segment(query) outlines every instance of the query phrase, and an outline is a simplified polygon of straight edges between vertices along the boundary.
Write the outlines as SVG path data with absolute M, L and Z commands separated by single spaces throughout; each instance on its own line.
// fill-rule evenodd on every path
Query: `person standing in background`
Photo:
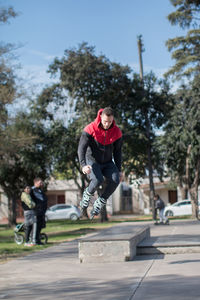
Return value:
M 155 203 L 155 209 L 158 210 L 159 210 L 159 212 L 160 224 L 169 224 L 169 220 L 168 219 L 164 214 L 165 203 L 164 202 L 157 193 L 154 197 Z
M 45 215 L 47 208 L 47 198 L 42 188 L 43 188 L 43 182 L 41 178 L 35 178 L 34 181 L 34 185 L 31 189 L 31 196 L 36 205 L 35 210 L 37 220 L 36 237 L 36 244 L 38 245 L 42 245 L 42 243 L 40 239 L 40 235 L 42 228 L 46 227 L 45 222 Z
M 24 212 L 24 216 L 25 222 L 24 220 L 25 226 L 25 242 L 24 246 L 32 246 L 36 244 L 36 217 L 34 209 L 36 205 L 34 201 L 32 199 L 30 195 L 30 190 L 32 189 L 28 186 L 27 185 L 24 189 L 24 190 L 21 195 L 21 201 Z

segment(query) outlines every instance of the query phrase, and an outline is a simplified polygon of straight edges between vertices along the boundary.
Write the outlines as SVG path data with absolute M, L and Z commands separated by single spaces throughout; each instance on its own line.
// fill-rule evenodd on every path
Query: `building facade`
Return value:
M 130 185 L 125 182 L 121 182 L 114 193 L 108 200 L 107 205 L 108 214 L 150 214 L 149 199 L 150 191 L 148 178 L 144 178 L 146 179 L 138 180 Z M 55 204 L 64 203 L 79 206 L 81 196 L 77 186 L 73 180 L 56 180 L 52 178 L 49 183 L 47 188 L 48 206 L 49 207 Z M 166 179 L 163 183 L 158 178 L 154 178 L 155 192 L 164 200 L 165 204 L 172 203 L 182 200 L 180 196 L 180 192 L 170 186 L 170 180 Z M 1 189 L 0 194 L 0 219 L 8 217 L 8 204 L 7 199 Z M 22 201 L 18 200 L 17 205 L 17 217 L 23 217 L 23 211 L 21 206 L 21 202 Z

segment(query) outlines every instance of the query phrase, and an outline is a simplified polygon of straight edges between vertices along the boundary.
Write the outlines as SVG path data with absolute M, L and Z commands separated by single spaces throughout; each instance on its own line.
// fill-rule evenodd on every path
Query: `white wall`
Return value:
M 78 205 L 80 201 L 80 197 L 78 191 L 77 189 L 77 191 L 71 190 L 72 191 L 67 190 L 66 192 L 65 190 L 65 202 L 68 204 L 76 205 L 76 206 Z
M 8 201 L 6 196 L 2 193 L 0 193 L 0 219 L 7 217 L 6 218 L 8 217 Z
M 117 188 L 113 194 L 112 197 L 112 207 L 113 213 L 121 211 L 120 210 L 120 183 Z

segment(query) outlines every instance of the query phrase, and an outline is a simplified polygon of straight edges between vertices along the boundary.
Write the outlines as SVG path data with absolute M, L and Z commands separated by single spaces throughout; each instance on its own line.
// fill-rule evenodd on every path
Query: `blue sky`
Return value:
M 65 49 L 76 47 L 85 40 L 89 45 L 95 46 L 96 54 L 103 54 L 109 59 L 123 65 L 128 64 L 134 71 L 139 73 L 139 63 L 137 43 L 137 36 L 141 34 L 143 38 L 145 51 L 143 55 L 144 72 L 154 71 L 156 75 L 160 77 L 173 63 L 171 56 L 165 45 L 167 39 L 184 34 L 178 26 L 172 26 L 167 19 L 167 15 L 175 10 L 169 0 L 31 0 L 0 0 L 0 4 L 5 6 L 12 5 L 16 11 L 20 13 L 18 17 L 11 20 L 9 25 L 0 25 L 0 35 L 2 41 L 22 44 L 21 48 L 17 50 L 22 67 L 20 74 L 28 80 L 30 84 L 33 83 L 43 85 L 50 82 L 49 76 L 46 72 L 48 65 L 52 62 L 55 57 L 62 57 Z

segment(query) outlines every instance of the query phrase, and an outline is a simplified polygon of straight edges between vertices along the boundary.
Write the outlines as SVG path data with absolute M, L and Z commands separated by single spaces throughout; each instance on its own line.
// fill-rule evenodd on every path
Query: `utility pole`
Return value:
M 144 52 L 144 50 L 142 40 L 142 35 L 139 35 L 138 38 L 138 48 L 139 56 L 140 72 L 140 78 L 143 82 L 143 65 L 142 56 L 142 52 Z
M 149 175 L 148 173 L 149 178 L 150 198 L 150 207 L 152 207 L 152 212 L 153 220 L 156 220 L 156 213 L 154 200 L 155 192 L 153 178 L 152 158 L 152 147 L 150 135 L 151 130 L 150 129 L 150 122 L 148 116 L 148 111 L 144 106 L 143 111 L 143 112 L 145 119 L 145 134 L 148 141 L 147 151 L 148 169 Z M 143 67 L 142 52 L 144 52 L 144 46 L 142 40 L 142 35 L 140 35 L 139 34 L 137 43 L 138 43 L 139 60 L 140 70 L 140 78 L 143 86 L 143 90 L 144 90 L 143 79 Z M 144 92 L 144 98 L 145 96 L 145 90 Z

